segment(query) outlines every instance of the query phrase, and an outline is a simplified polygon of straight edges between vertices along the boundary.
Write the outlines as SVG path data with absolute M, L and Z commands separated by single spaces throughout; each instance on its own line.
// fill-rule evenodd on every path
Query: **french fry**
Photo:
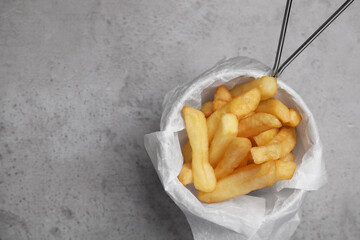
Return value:
M 187 141 L 182 150 L 183 160 L 184 158 L 184 163 L 190 163 L 192 160 L 192 151 L 191 146 L 189 141 Z
M 282 123 L 286 123 L 290 121 L 290 116 L 289 109 L 280 101 L 276 99 L 270 99 L 260 102 L 255 112 L 262 112 L 271 114 L 277 117 Z
M 265 131 L 254 137 L 253 138 L 257 145 L 257 146 L 261 146 L 265 145 L 269 142 L 276 136 L 279 131 L 279 129 L 277 128 L 273 128 L 266 131 Z
M 201 110 L 204 114 L 206 118 L 210 116 L 213 112 L 213 103 L 214 102 L 211 101 L 207 102 L 203 104 L 202 103 Z
M 205 192 L 199 191 L 198 195 L 198 199 L 203 202 L 208 203 L 212 203 L 219 202 L 235 197 L 246 194 L 252 191 L 273 185 L 276 179 L 276 170 L 274 161 L 270 161 L 259 165 L 253 164 L 238 169 L 231 175 L 226 177 L 219 180 L 214 191 L 210 192 Z
M 223 156 L 228 146 L 233 139 L 238 133 L 238 122 L 237 117 L 233 114 L 229 113 L 223 115 L 220 122 L 215 134 L 215 135 L 210 145 L 209 154 L 209 162 L 211 166 L 216 167 L 216 166 Z
M 292 143 L 291 146 L 296 144 L 296 129 L 295 128 L 287 127 L 282 127 L 278 133 L 267 145 L 274 144 L 282 143 L 287 140 L 290 140 L 295 143 Z M 284 154 L 282 154 L 282 157 L 289 153 L 292 151 L 288 151 Z M 292 146 L 291 149 L 293 148 Z
M 207 118 L 207 122 L 209 142 L 213 139 L 218 125 L 220 121 L 223 114 L 228 113 L 232 113 L 236 115 L 238 119 L 239 119 L 246 115 L 255 110 L 258 105 L 260 101 L 260 90 L 255 88 L 233 99 L 225 105 L 212 114 Z
M 292 178 L 296 169 L 296 163 L 292 161 L 287 161 L 277 160 L 276 162 L 275 160 L 276 168 L 276 180 L 288 180 Z
M 193 183 L 192 165 L 191 163 L 190 163 L 185 163 L 182 168 L 178 176 L 179 181 L 185 186 L 191 183 Z
M 286 155 L 292 151 L 296 144 L 296 132 L 295 128 L 283 127 L 279 132 L 267 145 L 263 146 L 255 147 L 251 148 L 251 153 L 255 163 L 260 164 L 266 161 L 272 160 L 276 160 Z
M 294 127 L 295 127 L 300 124 L 300 123 L 302 120 L 302 118 L 300 114 L 294 109 L 290 108 L 289 111 L 290 117 L 290 121 L 284 124 L 287 126 Z
M 227 148 L 221 160 L 217 165 L 214 171 L 215 171 L 215 175 L 217 179 L 218 180 L 232 173 L 236 168 L 245 166 L 247 163 L 249 157 L 249 153 L 251 148 L 251 143 L 249 139 L 236 137 L 231 142 Z
M 219 86 L 221 87 L 218 87 L 214 95 L 213 107 L 213 111 L 217 111 L 219 109 L 227 103 L 232 100 L 232 96 L 230 92 L 223 86 Z
M 227 101 L 221 100 L 214 100 L 213 103 L 213 111 L 216 111 L 226 104 L 227 104 Z
M 234 88 L 230 91 L 233 97 L 239 96 L 240 95 L 254 88 L 259 88 L 259 89 L 261 93 L 261 100 L 265 100 L 275 96 L 277 89 L 277 82 L 276 78 L 271 77 L 267 76 L 262 76 L 264 77 L 259 78 L 243 84 Z
M 246 115 L 239 119 L 244 119 L 249 117 L 255 114 L 255 112 L 250 112 L 250 113 Z
M 194 184 L 195 188 L 201 191 L 206 192 L 210 192 L 214 190 L 216 185 L 216 179 L 213 168 L 211 166 L 208 161 L 208 136 L 206 122 L 206 118 L 202 112 L 194 108 L 185 106 L 183 109 L 183 114 L 184 116 L 186 129 L 192 150 L 192 168 Z
M 294 162 L 295 158 L 294 154 L 291 152 L 289 153 L 283 157 L 278 160 L 286 161 L 293 162 Z
M 215 93 L 214 96 L 214 101 L 217 100 L 221 100 L 227 102 L 228 102 L 232 99 L 232 95 L 231 94 L 224 86 L 221 86 L 217 88 Z
M 239 125 L 238 136 L 241 137 L 253 137 L 258 135 L 264 131 L 268 130 L 272 128 L 278 128 L 282 126 L 281 122 L 273 115 L 266 113 L 255 113 L 255 114 L 247 118 L 243 119 L 239 121 Z

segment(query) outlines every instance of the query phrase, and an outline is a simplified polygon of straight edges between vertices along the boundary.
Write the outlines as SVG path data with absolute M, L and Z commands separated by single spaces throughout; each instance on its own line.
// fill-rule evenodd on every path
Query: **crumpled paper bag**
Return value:
M 300 221 L 299 210 L 307 191 L 318 189 L 327 182 L 325 166 L 322 157 L 322 148 L 316 124 L 312 114 L 300 96 L 278 78 L 278 90 L 275 97 L 280 100 L 289 107 L 296 109 L 303 117 L 301 124 L 297 127 L 298 139 L 294 151 L 297 168 L 292 179 L 277 182 L 274 186 L 256 191 L 249 194 L 218 203 L 212 204 L 206 204 L 199 201 L 196 196 L 198 191 L 192 185 L 185 187 L 180 183 L 177 177 L 183 164 L 181 149 L 187 138 L 181 110 L 184 105 L 200 109 L 201 103 L 211 100 L 217 86 L 223 85 L 229 89 L 239 84 L 272 73 L 270 68 L 256 60 L 245 57 L 237 57 L 222 61 L 192 81 L 179 86 L 168 93 L 165 97 L 163 104 L 163 112 L 160 124 L 160 131 L 145 135 L 145 146 L 164 188 L 167 193 L 182 210 L 186 216 L 192 230 L 194 238 L 199 240 L 224 239 L 289 239 L 296 229 Z

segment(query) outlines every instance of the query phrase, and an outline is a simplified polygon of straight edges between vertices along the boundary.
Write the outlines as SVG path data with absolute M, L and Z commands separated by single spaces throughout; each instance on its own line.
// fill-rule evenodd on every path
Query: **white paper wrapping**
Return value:
M 210 204 L 204 204 L 197 199 L 197 190 L 192 186 L 184 187 L 179 181 L 177 177 L 181 169 L 183 162 L 181 147 L 186 142 L 186 133 L 181 111 L 183 106 L 190 106 L 200 109 L 201 103 L 211 100 L 217 86 L 223 85 L 229 89 L 252 78 L 256 78 L 270 74 L 271 69 L 256 60 L 244 57 L 238 57 L 220 62 L 194 80 L 186 83 L 170 91 L 165 97 L 163 104 L 163 112 L 160 124 L 160 131 L 145 135 L 145 147 L 152 161 L 166 192 L 181 209 L 185 214 L 192 230 L 194 238 L 198 240 L 225 239 L 289 239 L 296 229 L 300 221 L 299 210 L 307 191 L 318 189 L 327 182 L 326 172 L 322 155 L 322 148 L 317 128 L 313 116 L 304 102 L 298 94 L 278 78 L 278 90 L 275 97 L 283 102 L 289 107 L 296 109 L 304 117 L 301 123 L 297 128 L 298 138 L 294 153 L 296 157 L 297 168 L 292 180 L 278 182 L 272 187 L 256 191 L 248 195 L 240 196 L 220 203 Z

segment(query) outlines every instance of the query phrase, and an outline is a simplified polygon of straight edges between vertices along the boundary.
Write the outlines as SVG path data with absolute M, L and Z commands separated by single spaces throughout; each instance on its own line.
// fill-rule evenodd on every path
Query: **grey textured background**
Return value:
M 243 55 L 255 58 L 272 66 L 286 0 L 266 1 L 181 1 L 167 0 L 141 1 L 89 0 L 85 1 L 57 0 L 0 0 L 0 214 L 0 239 L 16 239 L 192 239 L 186 218 L 164 192 L 143 146 L 143 135 L 158 130 L 161 111 L 160 105 L 165 93 L 180 83 L 192 79 L 225 57 Z M 292 239 L 360 239 L 360 161 L 359 93 L 360 37 L 360 5 L 356 2 L 284 72 L 283 79 L 300 94 L 313 112 L 317 121 L 324 146 L 329 182 L 322 190 L 309 194 L 303 207 L 302 222 Z M 284 52 L 285 58 L 330 15 L 344 0 L 303 0 L 294 2 Z

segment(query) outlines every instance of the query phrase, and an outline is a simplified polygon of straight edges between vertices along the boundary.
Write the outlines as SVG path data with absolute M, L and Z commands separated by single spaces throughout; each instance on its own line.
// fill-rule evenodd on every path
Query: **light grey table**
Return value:
M 225 57 L 243 55 L 255 58 L 269 65 L 273 64 L 284 8 L 285 0 L 267 1 L 169 1 L 165 0 L 143 1 L 88 0 L 84 1 L 61 0 L 0 0 L 0 239 L 7 239 L 89 239 L 192 239 L 191 231 L 183 214 L 164 192 L 143 145 L 143 135 L 158 130 L 161 111 L 161 103 L 165 93 L 182 82 L 192 79 Z M 303 206 L 302 222 L 292 239 L 360 239 L 360 147 L 360 95 L 359 73 L 360 57 L 360 7 L 357 1 L 299 57 L 283 74 L 283 79 L 301 95 L 315 115 L 323 142 L 329 182 L 323 189 L 309 194 Z M 303 1 L 294 1 L 284 52 L 285 58 L 310 35 L 344 0 Z

